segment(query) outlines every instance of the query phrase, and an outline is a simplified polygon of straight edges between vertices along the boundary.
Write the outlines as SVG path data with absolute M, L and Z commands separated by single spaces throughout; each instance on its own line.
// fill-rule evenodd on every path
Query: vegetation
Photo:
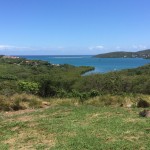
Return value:
M 107 150 L 112 149 L 149 149 L 150 145 L 150 130 L 149 126 L 150 122 L 149 118 L 143 118 L 138 115 L 143 108 L 139 107 L 150 107 L 150 65 L 146 65 L 135 69 L 130 69 L 117 72 L 112 72 L 105 74 L 99 74 L 84 76 L 80 76 L 86 72 L 95 68 L 89 67 L 77 67 L 69 65 L 64 65 L 56 66 L 44 61 L 35 61 L 18 58 L 7 58 L 2 56 L 0 59 L 0 133 L 0 149 L 50 149 L 54 150 L 63 149 L 67 150 L 74 149 L 80 150 L 81 149 L 96 149 L 94 150 L 105 149 Z
M 86 72 L 95 69 L 92 67 L 83 67 L 85 66 L 77 67 L 73 66 L 65 64 L 65 65 L 56 66 L 44 61 L 27 60 L 22 58 L 6 58 L 2 57 L 0 60 L 0 95 L 9 96 L 16 94 L 26 93 L 27 94 L 32 94 L 44 97 L 75 98 L 79 98 L 83 101 L 90 98 L 107 94 L 117 95 L 132 94 L 150 94 L 150 65 L 146 65 L 135 69 L 129 69 L 121 71 L 116 72 L 112 72 L 105 74 L 97 74 L 85 76 L 80 76 Z
M 36 61 L 28 60 L 20 58 L 6 58 L 2 57 L 1 59 L 0 57 L 0 94 L 8 96 L 12 95 L 16 93 L 23 93 L 34 94 L 42 96 L 42 97 L 57 96 L 60 94 L 60 91 L 69 92 L 72 90 L 72 86 L 80 77 L 81 79 L 81 74 L 94 69 L 93 67 L 75 67 L 67 64 L 58 66 L 54 65 L 51 65 L 50 63 L 42 61 Z
M 11 113 L 0 113 L 0 149 L 4 150 L 11 149 L 47 149 L 56 150 L 60 149 L 71 150 L 77 149 L 78 150 L 84 149 L 89 150 L 101 150 L 99 149 L 105 150 L 136 149 L 143 149 L 148 150 L 150 146 L 150 127 L 149 129 L 150 120 L 142 117 L 139 117 L 138 112 L 140 112 L 142 108 L 123 108 L 107 106 L 108 107 L 98 107 L 87 105 L 73 105 L 61 101 L 60 105 L 52 106 L 47 109 L 30 110 Z M 55 103 L 55 101 L 52 102 Z
M 148 49 L 146 50 L 135 52 L 126 52 L 122 51 L 118 52 L 112 52 L 103 54 L 99 54 L 93 57 L 100 58 L 147 58 L 145 59 L 150 58 L 150 49 Z
M 14 95 L 10 97 L 2 95 L 0 95 L 0 110 L 3 111 L 1 110 L 6 111 L 14 111 L 35 108 L 41 108 L 45 107 L 45 104 L 48 105 L 47 101 L 46 103 L 45 100 L 33 95 L 25 94 L 14 94 Z

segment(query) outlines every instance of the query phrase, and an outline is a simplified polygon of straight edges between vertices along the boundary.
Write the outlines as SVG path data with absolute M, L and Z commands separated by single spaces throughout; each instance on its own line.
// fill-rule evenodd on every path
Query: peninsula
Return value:
M 150 59 L 150 49 L 146 49 L 148 50 L 144 50 L 136 52 L 127 52 L 123 51 L 113 52 L 108 53 L 100 54 L 93 56 L 96 58 L 139 58 Z

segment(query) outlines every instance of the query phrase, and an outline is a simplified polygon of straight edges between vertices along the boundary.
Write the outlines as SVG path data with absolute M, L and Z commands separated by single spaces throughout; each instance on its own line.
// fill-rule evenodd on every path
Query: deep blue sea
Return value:
M 145 65 L 146 64 L 150 63 L 150 59 L 134 58 L 93 58 L 92 56 L 82 55 L 70 55 L 64 56 L 66 55 L 61 56 L 55 55 L 57 56 L 52 55 L 54 56 L 19 56 L 22 57 L 33 60 L 44 60 L 49 62 L 53 64 L 69 64 L 77 66 L 91 66 L 95 67 L 95 70 L 89 73 L 105 73 L 107 72 L 120 70 L 125 69 L 134 68 Z

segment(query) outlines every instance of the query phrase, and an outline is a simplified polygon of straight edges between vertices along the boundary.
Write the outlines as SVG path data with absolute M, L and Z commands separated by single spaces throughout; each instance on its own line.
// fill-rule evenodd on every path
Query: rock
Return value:
M 140 107 L 145 108 L 150 107 L 150 103 L 149 103 L 146 101 L 142 99 L 141 98 L 137 104 L 137 107 Z
M 142 117 L 148 117 L 149 119 L 150 115 L 150 110 L 144 110 L 142 111 L 138 114 Z

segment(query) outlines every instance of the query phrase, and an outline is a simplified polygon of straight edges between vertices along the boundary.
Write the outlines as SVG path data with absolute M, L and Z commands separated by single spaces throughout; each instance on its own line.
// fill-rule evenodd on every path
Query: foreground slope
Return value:
M 148 150 L 150 146 L 150 130 L 149 126 L 150 122 L 150 119 L 142 118 L 138 116 L 138 112 L 142 109 L 136 108 L 127 108 L 105 107 L 97 107 L 84 105 L 80 106 L 70 106 L 65 104 L 61 106 L 53 106 L 47 109 L 41 109 L 34 111 L 31 110 L 12 114 L 6 113 L 0 114 L 0 149 L 41 149 L 46 149 L 57 150 L 59 149 L 72 150 L 76 149 L 77 150 L 85 149 L 92 150 L 92 149 L 97 150 L 103 149 L 108 150 L 112 149 L 116 150 L 125 149 L 141 149 Z

